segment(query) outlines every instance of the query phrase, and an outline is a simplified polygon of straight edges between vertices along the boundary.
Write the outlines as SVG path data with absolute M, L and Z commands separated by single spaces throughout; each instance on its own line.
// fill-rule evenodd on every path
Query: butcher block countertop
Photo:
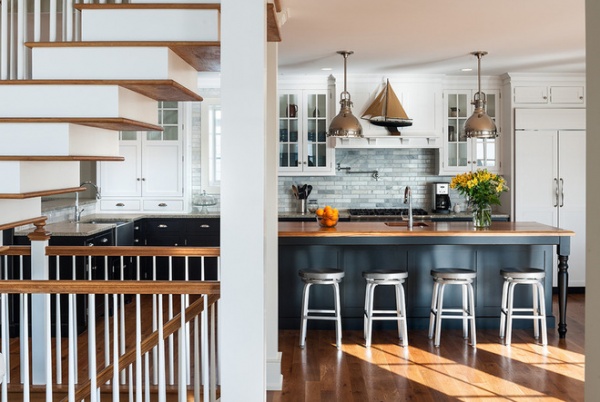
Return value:
M 574 236 L 575 232 L 533 222 L 493 222 L 489 228 L 481 229 L 475 228 L 471 222 L 447 222 L 415 221 L 411 231 L 405 226 L 396 226 L 405 224 L 406 222 L 385 222 L 338 222 L 337 226 L 332 228 L 320 227 L 317 222 L 279 222 L 279 238 L 292 237 L 391 237 L 488 237 Z

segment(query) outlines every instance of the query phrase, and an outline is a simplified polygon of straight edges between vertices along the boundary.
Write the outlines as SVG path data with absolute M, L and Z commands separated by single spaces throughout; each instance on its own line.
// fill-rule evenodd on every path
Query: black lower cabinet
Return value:
M 48 261 L 49 279 L 72 280 L 89 280 L 91 275 L 92 280 L 112 279 L 114 260 L 108 260 L 108 266 L 104 257 L 95 257 L 89 258 L 77 257 L 74 267 L 72 257 L 60 257 L 50 256 Z M 114 245 L 114 231 L 110 229 L 91 236 L 53 236 L 49 241 L 49 246 L 92 246 L 96 245 L 109 246 Z M 61 319 L 60 324 L 61 336 L 68 337 L 68 321 L 69 307 L 67 295 L 51 295 L 51 332 L 53 336 L 57 335 L 56 326 L 57 305 L 59 305 Z M 78 335 L 87 329 L 88 295 L 75 295 L 76 325 Z M 31 263 L 30 258 L 23 258 L 23 267 L 15 257 L 9 276 L 13 279 L 19 279 L 22 273 L 24 279 L 31 279 Z M 11 336 L 19 336 L 19 325 L 20 299 L 17 297 L 12 305 L 10 313 L 11 317 Z M 104 295 L 95 295 L 95 306 L 96 316 L 104 314 Z M 29 239 L 25 236 L 15 236 L 15 245 L 30 245 Z M 29 315 L 31 318 L 31 305 Z
M 143 244 L 147 246 L 206 247 L 220 246 L 220 218 L 148 218 L 143 220 L 142 227 L 144 240 Z M 186 276 L 185 262 L 183 258 L 173 258 L 169 266 L 169 257 L 156 257 L 156 267 L 153 268 L 152 257 L 144 257 L 142 261 L 141 279 L 174 280 L 184 280 Z M 191 258 L 189 262 L 187 275 L 189 280 L 198 280 L 202 279 L 200 258 Z M 205 279 L 217 279 L 217 260 L 213 258 L 206 258 L 204 267 Z

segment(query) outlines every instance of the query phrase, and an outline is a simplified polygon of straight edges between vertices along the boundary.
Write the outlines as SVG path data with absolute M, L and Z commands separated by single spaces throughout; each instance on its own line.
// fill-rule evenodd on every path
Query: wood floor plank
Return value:
M 543 347 L 534 341 L 532 328 L 513 330 L 511 347 L 500 344 L 497 329 L 477 329 L 477 348 L 473 348 L 463 339 L 461 330 L 443 330 L 440 348 L 434 347 L 425 330 L 409 331 L 409 347 L 403 348 L 399 343 L 396 331 L 374 331 L 371 349 L 365 347 L 361 331 L 343 331 L 343 347 L 338 351 L 335 347 L 335 331 L 308 330 L 306 351 L 300 350 L 297 344 L 299 331 L 280 330 L 280 349 L 282 353 L 283 391 L 267 393 L 269 402 L 324 401 L 362 402 L 399 401 L 458 401 L 481 402 L 502 401 L 527 402 L 565 401 L 574 402 L 583 401 L 585 360 L 584 353 L 584 314 L 585 294 L 571 294 L 568 300 L 567 339 L 560 339 L 555 328 L 548 328 L 548 347 Z M 553 309 L 557 311 L 556 295 Z

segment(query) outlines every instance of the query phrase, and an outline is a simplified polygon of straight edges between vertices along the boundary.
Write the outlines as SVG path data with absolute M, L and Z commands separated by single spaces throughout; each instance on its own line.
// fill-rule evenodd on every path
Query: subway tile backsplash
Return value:
M 351 167 L 351 171 L 378 171 L 377 181 L 368 173 L 349 174 L 344 170 L 336 171 L 336 176 L 291 176 L 279 177 L 279 213 L 291 213 L 297 211 L 297 202 L 292 194 L 291 185 L 311 184 L 313 188 L 309 199 L 316 199 L 319 205 L 331 205 L 340 209 L 357 208 L 404 208 L 403 199 L 405 187 L 410 185 L 413 196 L 413 207 L 429 210 L 432 208 L 432 182 L 450 182 L 452 176 L 437 176 L 438 149 L 336 149 L 336 163 L 343 167 Z M 450 195 L 452 203 L 466 204 L 464 198 L 452 189 Z

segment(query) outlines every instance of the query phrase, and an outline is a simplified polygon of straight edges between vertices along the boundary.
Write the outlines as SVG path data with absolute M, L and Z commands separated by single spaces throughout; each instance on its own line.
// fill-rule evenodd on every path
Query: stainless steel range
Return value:
M 351 221 L 368 220 L 378 220 L 382 219 L 397 220 L 408 217 L 408 208 L 373 208 L 371 209 L 348 209 Z M 429 214 L 426 210 L 419 208 L 413 208 L 413 216 L 426 216 Z

